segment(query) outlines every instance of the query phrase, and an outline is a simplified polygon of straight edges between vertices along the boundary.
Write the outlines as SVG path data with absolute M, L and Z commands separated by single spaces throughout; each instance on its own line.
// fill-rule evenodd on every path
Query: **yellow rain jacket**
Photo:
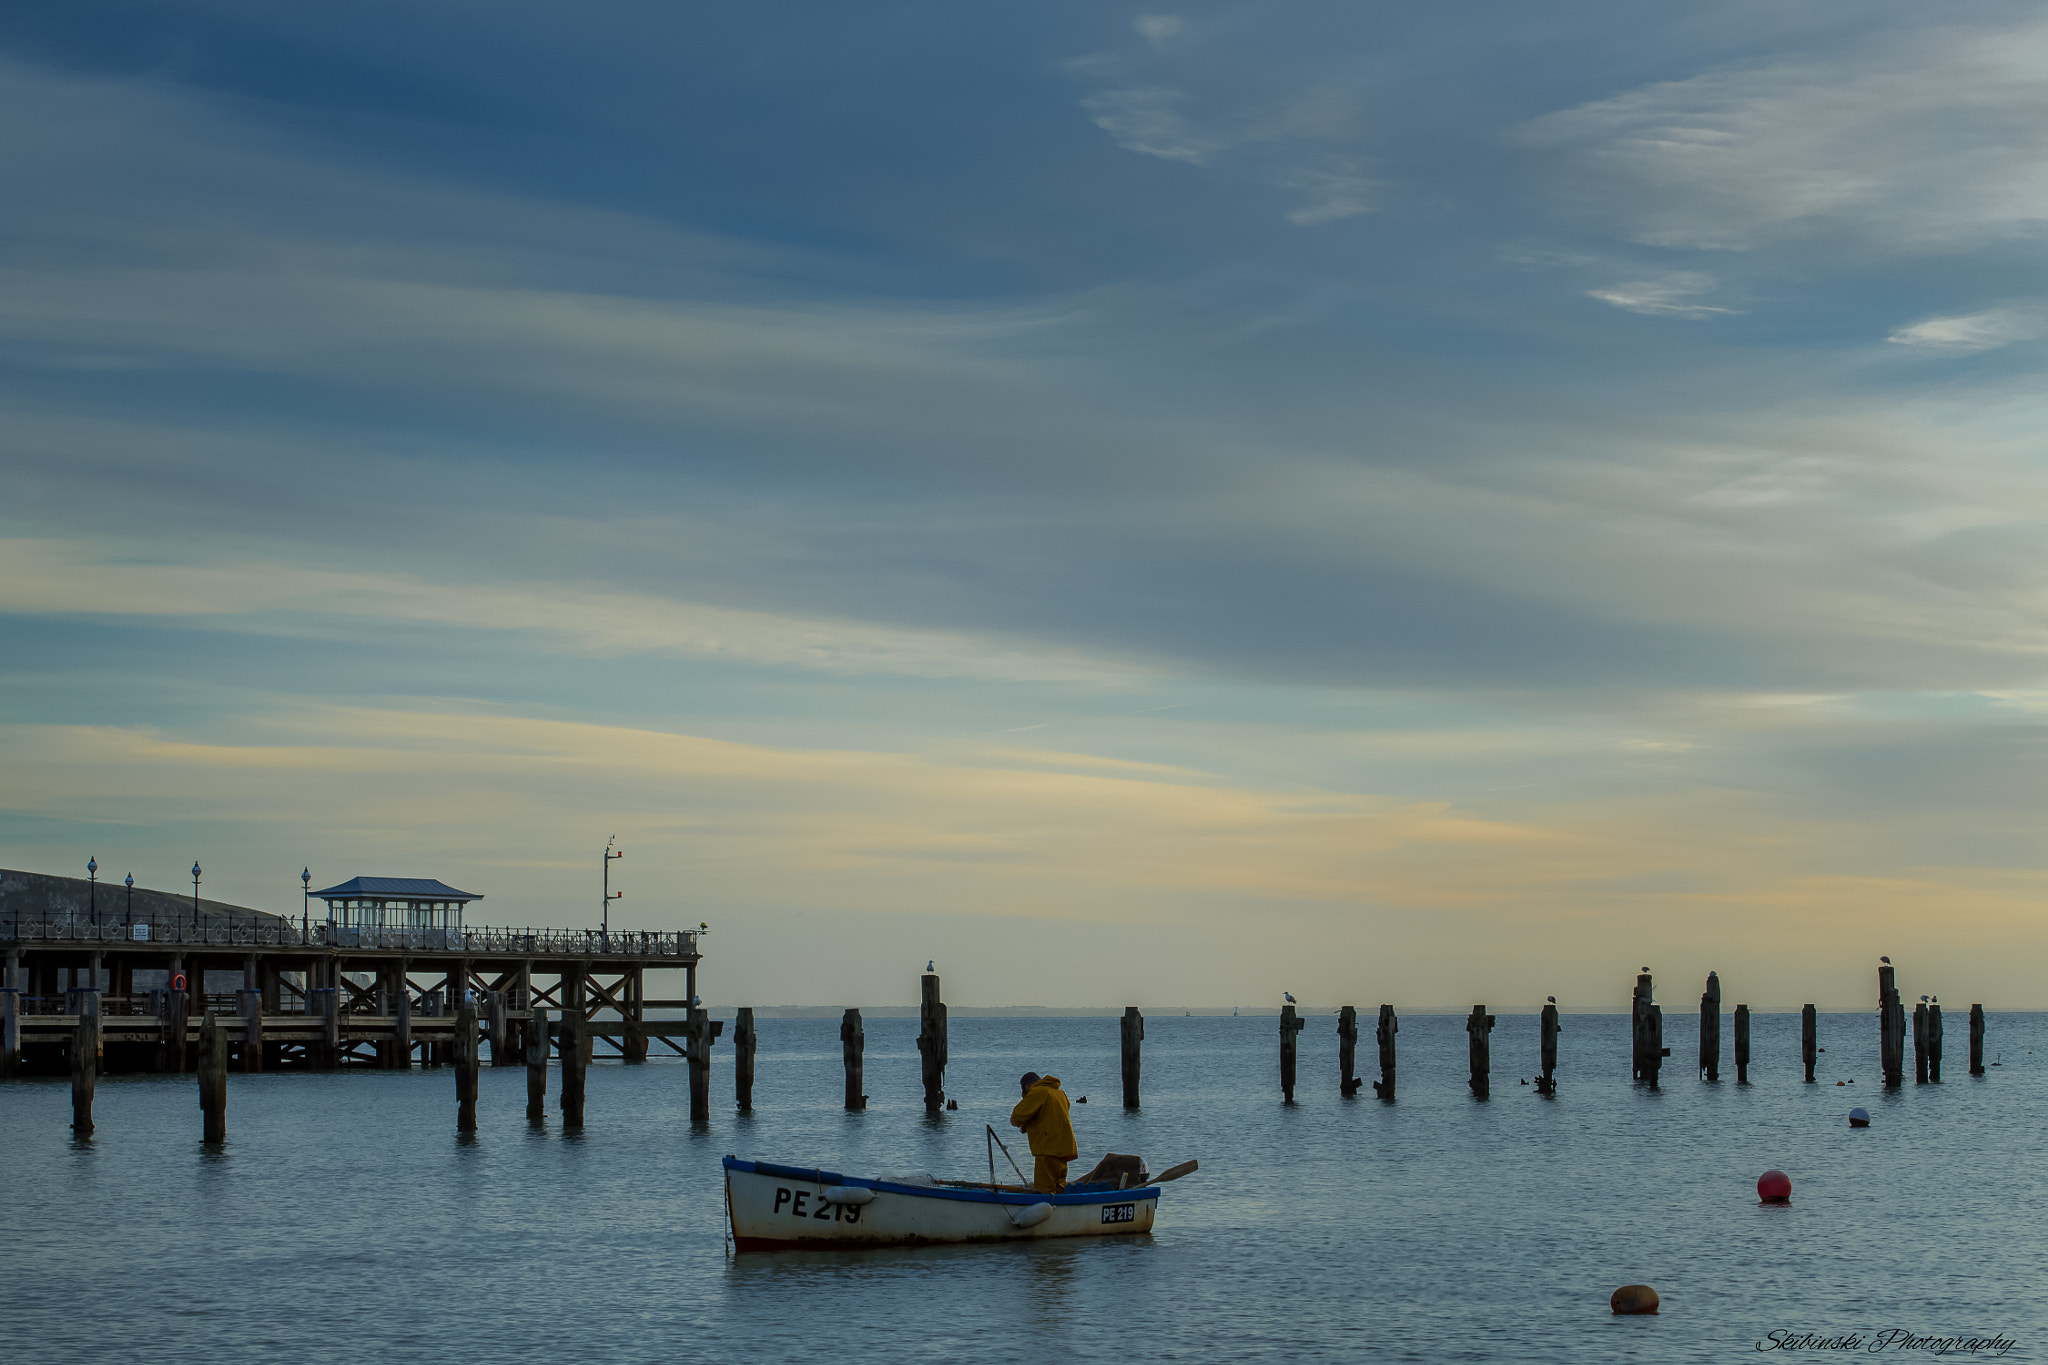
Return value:
M 1062 1162 L 1074 1159 L 1078 1155 L 1076 1139 L 1069 1115 L 1070 1104 L 1056 1076 L 1040 1077 L 1013 1110 L 1010 1122 L 1027 1133 L 1031 1153 L 1035 1156 L 1053 1158 Z

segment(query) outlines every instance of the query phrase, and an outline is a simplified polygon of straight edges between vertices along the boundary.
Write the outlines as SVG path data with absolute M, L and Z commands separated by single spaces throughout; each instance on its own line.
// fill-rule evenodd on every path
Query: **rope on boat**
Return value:
M 1005 1213 L 1006 1218 L 1014 1228 L 1021 1227 L 1011 1205 L 1001 1200 L 1001 1192 L 995 1177 L 995 1169 L 993 1163 L 993 1150 L 1000 1145 L 1022 1184 L 1028 1184 L 1009 1149 L 991 1125 L 984 1124 L 989 1139 L 988 1152 L 991 1191 L 997 1197 L 998 1205 Z

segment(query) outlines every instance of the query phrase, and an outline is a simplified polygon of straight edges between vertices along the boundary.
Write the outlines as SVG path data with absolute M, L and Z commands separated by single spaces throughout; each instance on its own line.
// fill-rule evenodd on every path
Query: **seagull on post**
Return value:
M 1283 996 L 1285 1001 L 1290 1004 L 1297 1003 L 1295 999 L 1290 992 L 1283 991 Z

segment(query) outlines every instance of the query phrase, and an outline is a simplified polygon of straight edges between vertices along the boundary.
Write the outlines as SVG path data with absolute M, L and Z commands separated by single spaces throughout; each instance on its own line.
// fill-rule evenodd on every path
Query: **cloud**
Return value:
M 1694 272 L 1680 272 L 1666 275 L 1656 280 L 1625 283 L 1587 291 L 1589 296 L 1624 310 L 1655 316 L 1669 316 L 1696 319 L 1735 314 L 1738 310 L 1688 301 L 1713 289 L 1715 281 L 1709 276 Z
M 1894 330 L 1887 339 L 1892 343 L 1927 350 L 1959 354 L 1992 350 L 2017 342 L 2035 340 L 2048 333 L 2048 311 L 2037 305 L 1999 307 L 1974 314 L 1931 318 Z
M 1831 55 L 1716 69 L 1543 116 L 1520 129 L 1519 141 L 1550 156 L 1558 190 L 1587 215 L 1607 220 L 1638 241 L 1673 247 L 1748 249 L 1779 241 L 1842 237 L 1885 251 L 1942 250 L 2040 234 L 2048 218 L 2048 23 L 2004 29 L 1928 26 L 1868 39 Z
M 1163 14 L 1140 15 L 1132 20 L 1132 28 L 1155 47 L 1162 46 L 1167 40 L 1180 34 L 1185 27 L 1183 19 L 1177 16 Z

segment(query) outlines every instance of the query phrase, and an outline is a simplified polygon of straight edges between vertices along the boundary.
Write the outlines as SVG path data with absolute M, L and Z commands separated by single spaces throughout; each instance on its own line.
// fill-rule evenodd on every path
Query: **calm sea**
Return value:
M 593 1066 L 581 1134 L 546 1126 L 525 1123 L 523 1068 L 484 1070 L 479 1135 L 454 1134 L 454 1073 L 232 1076 L 226 1150 L 206 1152 L 191 1079 L 103 1078 L 93 1141 L 70 1138 L 66 1081 L 0 1086 L 5 1158 L 5 1355 L 21 1361 L 501 1362 L 1340 1359 L 1344 1360 L 1753 1361 L 1769 1333 L 2006 1335 L 2010 1360 L 2048 1360 L 2047 1016 L 1993 1015 L 1986 1079 L 1967 1077 L 1966 1011 L 1951 1013 L 1945 1085 L 1880 1089 L 1874 1014 L 1822 1017 L 1822 1085 L 1799 1082 L 1797 1016 L 1757 1016 L 1751 1086 L 1692 1080 L 1690 1019 L 1672 1009 L 1665 1090 L 1632 1088 L 1624 1016 L 1566 1016 L 1557 1098 L 1517 1084 L 1535 1065 L 1536 1019 L 1503 1015 L 1494 1035 L 1494 1098 L 1468 1096 L 1462 1020 L 1438 1015 L 1403 1019 L 1399 1101 L 1338 1098 L 1334 1017 L 1310 1014 L 1297 1105 L 1280 1103 L 1275 1019 L 1150 1017 L 1142 1112 L 1119 1108 L 1115 1019 L 955 1019 L 948 1081 L 958 1112 L 923 1115 L 912 1019 L 867 1021 L 867 1112 L 842 1112 L 837 1021 L 763 1019 L 754 1115 L 733 1113 L 729 1048 L 721 1041 L 712 1122 L 692 1127 L 681 1063 Z M 726 1255 L 718 1159 L 728 1153 L 859 1172 L 986 1173 L 983 1122 L 1003 1122 L 1024 1069 L 1058 1073 L 1073 1096 L 1084 1160 L 1106 1149 L 1141 1152 L 1155 1169 L 1195 1156 L 1201 1173 L 1166 1187 L 1151 1237 L 857 1254 Z M 1665 1308 L 1656 1318 L 1612 1318 L 1607 1295 L 1628 1281 L 1655 1285 Z M 1790 1207 L 1759 1206 L 1753 1182 L 1774 1165 L 1795 1181 Z M 1875 1116 L 1867 1131 L 1846 1126 L 1855 1103 Z

